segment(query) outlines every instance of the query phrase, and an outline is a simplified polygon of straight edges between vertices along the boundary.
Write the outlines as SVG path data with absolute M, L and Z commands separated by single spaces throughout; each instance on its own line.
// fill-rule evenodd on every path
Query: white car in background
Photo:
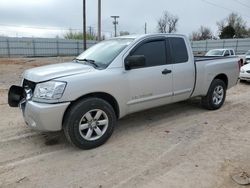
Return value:
M 246 58 L 245 54 L 241 55 L 236 55 L 235 50 L 233 49 L 211 49 L 213 50 L 209 50 L 205 55 L 206 56 L 221 57 L 223 57 L 238 56 L 240 59 L 242 67 L 246 62 Z M 250 56 L 250 51 L 249 50 L 249 54 Z M 250 61 L 250 57 L 249 58 L 249 63 Z
M 248 64 L 247 64 L 241 67 L 240 76 L 240 80 L 243 81 L 250 81 L 250 63 Z
M 245 63 L 248 64 L 250 63 L 250 50 L 246 52 L 245 57 Z

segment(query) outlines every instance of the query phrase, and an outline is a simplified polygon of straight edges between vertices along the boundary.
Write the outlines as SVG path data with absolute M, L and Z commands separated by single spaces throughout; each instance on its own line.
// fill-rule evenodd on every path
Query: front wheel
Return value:
M 202 98 L 202 103 L 203 107 L 204 107 L 210 110 L 216 110 L 220 108 L 224 103 L 226 96 L 226 87 L 225 82 L 219 79 L 214 79 L 211 84 L 207 94 L 206 96 Z
M 109 138 L 112 134 L 116 123 L 116 116 L 114 111 L 112 107 L 109 103 L 104 100 L 97 98 L 88 98 L 82 100 L 78 102 L 72 106 L 70 108 L 65 115 L 64 121 L 63 128 L 65 135 L 70 142 L 77 147 L 81 149 L 91 149 L 99 146 L 105 143 Z

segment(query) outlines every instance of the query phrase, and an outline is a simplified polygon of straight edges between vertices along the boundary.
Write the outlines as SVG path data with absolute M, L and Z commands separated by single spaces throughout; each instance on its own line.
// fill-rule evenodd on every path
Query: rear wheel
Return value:
M 87 98 L 89 99 L 84 99 L 80 101 L 71 107 L 67 112 L 64 119 L 64 124 L 63 126 L 64 132 L 68 140 L 74 145 L 81 149 L 91 149 L 99 146 L 105 143 L 109 138 L 112 134 L 114 127 L 116 123 L 116 116 L 114 111 L 111 105 L 107 102 L 101 99 L 97 98 Z
M 226 87 L 225 82 L 219 79 L 214 79 L 211 84 L 207 94 L 206 96 L 202 98 L 202 103 L 203 107 L 204 107 L 210 110 L 216 110 L 220 108 L 224 103 L 226 96 Z

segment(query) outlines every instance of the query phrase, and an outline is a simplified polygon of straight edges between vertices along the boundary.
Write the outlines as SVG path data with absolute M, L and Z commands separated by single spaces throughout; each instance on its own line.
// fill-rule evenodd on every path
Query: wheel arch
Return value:
M 63 121 L 64 123 L 64 119 L 66 114 L 71 107 L 72 106 L 78 102 L 79 101 L 84 99 L 93 97 L 102 99 L 109 103 L 113 108 L 115 112 L 117 119 L 120 117 L 120 110 L 119 105 L 116 99 L 111 95 L 107 93 L 103 92 L 94 92 L 92 93 L 86 94 L 82 96 L 71 102 L 71 103 L 66 110 L 64 114 Z
M 227 75 L 222 73 L 223 74 L 219 74 L 216 76 L 215 77 L 213 80 L 218 79 L 222 80 L 225 84 L 227 89 L 228 87 L 228 79 Z

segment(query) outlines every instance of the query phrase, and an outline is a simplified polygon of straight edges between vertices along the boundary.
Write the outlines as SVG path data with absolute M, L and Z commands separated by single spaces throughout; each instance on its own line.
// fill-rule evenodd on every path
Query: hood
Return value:
M 246 71 L 250 70 L 250 64 L 247 64 L 243 66 L 242 65 L 241 69 Z
M 49 65 L 39 67 L 26 70 L 24 73 L 23 77 L 28 80 L 35 82 L 41 82 L 49 80 L 67 76 L 83 73 L 91 72 L 96 70 L 96 69 L 88 65 L 86 65 L 79 63 L 73 62 L 69 62 L 71 63 L 64 63 Z

